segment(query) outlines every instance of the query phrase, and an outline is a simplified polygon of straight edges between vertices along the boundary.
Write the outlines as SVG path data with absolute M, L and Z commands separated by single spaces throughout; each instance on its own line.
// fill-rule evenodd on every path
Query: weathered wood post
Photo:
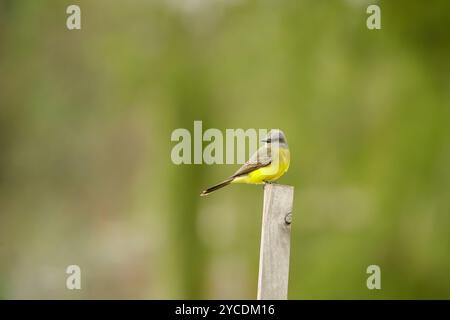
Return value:
M 290 236 L 294 191 L 294 187 L 285 185 L 273 184 L 266 184 L 264 187 L 264 199 L 261 240 L 257 299 L 262 300 L 275 299 L 280 300 L 287 299 L 288 287 L 290 244 Z

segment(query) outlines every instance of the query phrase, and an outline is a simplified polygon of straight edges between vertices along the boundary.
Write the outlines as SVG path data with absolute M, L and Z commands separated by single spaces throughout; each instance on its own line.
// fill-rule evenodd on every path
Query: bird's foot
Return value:
M 266 180 L 262 181 L 264 182 L 264 184 L 273 185 L 277 185 L 279 184 L 275 182 L 277 181 L 264 181 Z

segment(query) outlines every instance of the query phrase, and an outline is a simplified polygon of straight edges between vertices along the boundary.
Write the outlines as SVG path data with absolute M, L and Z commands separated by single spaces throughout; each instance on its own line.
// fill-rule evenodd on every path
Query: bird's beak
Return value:
M 262 142 L 268 142 L 268 139 L 264 139 L 262 140 L 260 141 Z

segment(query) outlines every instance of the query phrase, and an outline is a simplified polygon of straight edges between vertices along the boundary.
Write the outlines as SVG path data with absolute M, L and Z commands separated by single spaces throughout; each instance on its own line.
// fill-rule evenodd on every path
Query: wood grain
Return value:
M 260 251 L 260 259 L 257 300 L 268 300 L 270 299 L 279 300 L 287 299 L 289 272 L 290 242 L 290 237 L 294 191 L 294 187 L 290 186 L 275 184 L 266 184 L 264 188 L 264 201 L 262 227 Z

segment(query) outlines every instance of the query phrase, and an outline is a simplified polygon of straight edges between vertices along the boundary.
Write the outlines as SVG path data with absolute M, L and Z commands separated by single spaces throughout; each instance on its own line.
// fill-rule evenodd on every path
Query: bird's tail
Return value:
M 200 195 L 201 196 L 205 196 L 221 188 L 226 186 L 232 182 L 234 178 L 230 178 L 226 180 L 207 189 L 203 191 Z

